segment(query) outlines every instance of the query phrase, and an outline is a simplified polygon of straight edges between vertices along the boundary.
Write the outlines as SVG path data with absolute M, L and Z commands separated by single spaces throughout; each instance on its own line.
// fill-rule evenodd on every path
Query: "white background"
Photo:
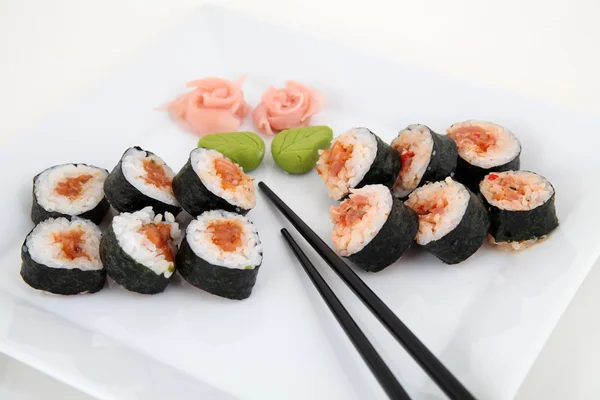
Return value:
M 373 0 L 366 1 L 306 0 L 297 1 L 235 0 L 224 3 L 267 21 L 317 35 L 321 35 L 378 53 L 389 58 L 550 102 L 588 114 L 600 115 L 600 89 L 598 44 L 600 40 L 600 28 L 596 20 L 600 12 L 599 0 L 560 1 L 554 0 L 457 1 Z M 0 0 L 0 147 L 76 98 L 83 91 L 98 84 L 119 66 L 123 64 L 204 1 L 184 0 L 159 1 L 155 0 Z M 594 371 L 599 370 L 600 340 L 600 315 L 596 311 L 600 298 L 600 271 L 595 267 L 555 330 L 520 391 L 517 399 L 585 399 L 600 398 L 600 384 Z M 80 400 L 90 398 L 0 354 L 0 398 L 21 399 L 54 398 Z

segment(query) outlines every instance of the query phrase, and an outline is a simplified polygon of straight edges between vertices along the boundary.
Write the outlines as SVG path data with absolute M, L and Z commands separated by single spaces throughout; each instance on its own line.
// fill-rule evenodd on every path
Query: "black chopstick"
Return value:
M 281 232 L 286 241 L 298 259 L 314 285 L 345 332 L 390 399 L 411 399 L 380 356 L 337 297 L 287 230 L 284 227 Z
M 306 240 L 352 290 L 389 331 L 403 346 L 412 357 L 450 399 L 463 400 L 474 400 L 475 398 L 441 362 L 426 347 L 393 312 L 356 274 L 305 222 L 296 214 L 263 182 L 259 182 L 258 186 L 268 198 L 291 223 Z

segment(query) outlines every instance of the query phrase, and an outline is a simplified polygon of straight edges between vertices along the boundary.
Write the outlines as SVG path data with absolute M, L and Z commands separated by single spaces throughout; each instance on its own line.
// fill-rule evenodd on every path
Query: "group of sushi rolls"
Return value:
M 255 206 L 256 197 L 253 179 L 244 173 L 242 168 L 215 150 L 197 149 L 192 151 L 187 163 L 177 175 L 157 154 L 132 146 L 125 152 L 112 172 L 86 164 L 67 164 L 51 167 L 36 176 L 33 182 L 33 202 L 31 217 L 35 225 L 23 243 L 21 274 L 24 281 L 33 288 L 51 293 L 67 295 L 96 292 L 104 288 L 107 275 L 126 290 L 143 294 L 156 294 L 164 291 L 177 271 L 190 284 L 212 294 L 231 299 L 245 299 L 251 295 L 262 260 L 262 246 L 255 226 L 244 216 Z M 184 234 L 175 218 L 182 208 L 193 217 Z M 103 235 L 99 227 L 110 208 L 109 203 L 117 212 Z
M 321 151 L 317 166 L 317 172 L 324 182 L 329 196 L 342 203 L 330 208 L 330 217 L 333 223 L 331 238 L 336 251 L 366 271 L 377 272 L 396 262 L 413 243 L 447 264 L 457 264 L 467 259 L 479 249 L 488 236 L 490 243 L 513 250 L 523 249 L 545 237 L 558 226 L 554 202 L 554 189 L 547 179 L 535 173 L 520 170 L 521 145 L 516 136 L 506 128 L 490 122 L 470 120 L 452 125 L 446 135 L 438 134 L 425 125 L 413 124 L 399 132 L 398 136 L 388 145 L 367 128 L 354 128 L 337 136 L 329 149 Z

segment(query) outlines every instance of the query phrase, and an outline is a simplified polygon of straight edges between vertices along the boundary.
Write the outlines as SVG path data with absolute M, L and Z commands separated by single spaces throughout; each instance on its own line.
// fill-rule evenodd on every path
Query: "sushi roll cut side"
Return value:
M 359 189 L 352 189 L 349 197 L 337 206 L 331 207 L 330 216 L 334 225 L 331 235 L 332 241 L 337 252 L 367 271 L 375 272 L 380 271 L 397 261 L 412 244 L 418 229 L 418 218 L 415 212 L 393 197 L 389 189 L 383 185 L 368 185 Z
M 103 267 L 99 254 L 99 247 L 101 239 L 100 229 L 93 223 L 87 220 L 76 218 L 69 219 L 61 217 L 56 219 L 50 218 L 38 224 L 28 235 L 22 247 L 21 254 L 22 261 L 21 274 L 24 281 L 32 288 L 57 294 L 68 295 L 83 293 L 93 293 L 102 289 L 105 283 L 106 271 Z
M 464 261 L 477 251 L 484 242 L 489 226 L 489 221 L 486 209 L 480 199 L 463 185 L 447 177 L 445 181 L 429 183 L 413 191 L 406 202 L 419 216 L 419 228 L 416 237 L 416 241 L 422 248 L 448 264 L 455 264 Z
M 317 171 L 326 185 L 329 196 L 336 200 L 340 200 L 349 193 L 351 188 L 360 188 L 367 185 L 376 184 L 381 184 L 387 187 L 392 188 L 400 170 L 401 163 L 399 153 L 393 148 L 385 143 L 376 135 L 366 128 L 353 128 L 335 138 L 330 149 L 320 151 L 320 156 L 317 162 Z
M 535 243 L 556 228 L 559 224 L 555 208 L 555 192 L 550 182 L 540 175 L 526 171 L 508 171 L 488 174 L 480 184 L 480 190 L 489 211 L 491 223 L 489 231 L 492 243 L 502 245 L 510 250 L 521 250 Z
M 179 202 L 186 211 L 193 216 L 197 216 L 207 211 L 216 210 L 223 210 L 244 215 L 256 205 L 256 195 L 253 179 L 243 172 L 241 167 L 216 150 L 197 148 L 192 151 L 186 165 L 178 172 L 173 181 L 173 190 Z
M 251 295 L 263 257 L 262 248 L 258 234 L 254 226 L 248 219 L 241 215 L 224 211 L 216 210 L 205 212 L 190 223 L 187 228 L 185 237 L 180 247 L 177 257 L 178 270 L 181 276 L 192 285 L 209 293 L 226 298 L 239 300 L 247 298 Z
M 112 222 L 100 245 L 100 256 L 109 276 L 118 284 L 128 290 L 144 294 L 155 294 L 164 291 L 175 271 L 175 263 L 176 243 L 181 235 L 180 229 L 173 215 L 167 212 L 164 215 L 164 222 L 161 214 L 155 215 L 151 207 L 147 207 L 139 211 L 132 213 L 123 213 L 114 217 Z
M 442 180 L 453 173 L 456 167 L 458 155 L 456 145 L 453 139 L 447 136 L 437 134 L 425 125 L 414 124 L 401 131 L 390 145 L 400 153 L 401 161 L 401 169 L 393 188 L 394 196 L 401 199 L 406 197 L 416 188 L 426 183 Z
M 464 184 L 474 192 L 478 192 L 480 183 L 484 176 L 491 172 L 498 172 L 510 170 L 518 170 L 520 166 L 520 158 L 521 146 L 519 140 L 507 129 L 499 125 L 488 122 L 478 121 L 467 121 L 452 125 L 447 131 L 448 135 L 456 142 L 459 156 L 454 178 Z
M 143 150 L 139 147 L 132 147 L 125 152 L 116 167 L 111 171 L 104 184 L 104 192 L 111 205 L 119 212 L 132 212 L 140 210 L 146 207 L 152 207 L 155 213 L 169 212 L 175 216 L 179 213 L 180 207 L 173 193 L 172 181 L 175 174 L 169 166 L 159 157 L 151 152 Z
M 38 174 L 33 180 L 33 202 L 31 212 L 31 219 L 36 224 L 48 218 L 70 217 L 77 216 L 84 219 L 88 219 L 99 225 L 110 207 L 104 196 L 103 187 L 108 171 L 94 166 L 83 164 L 65 164 L 51 167 Z

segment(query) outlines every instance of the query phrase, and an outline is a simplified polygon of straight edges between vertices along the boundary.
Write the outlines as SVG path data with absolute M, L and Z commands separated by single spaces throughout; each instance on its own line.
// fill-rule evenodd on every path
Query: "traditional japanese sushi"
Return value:
M 244 173 L 241 167 L 233 162 L 218 151 L 204 148 L 197 148 L 192 151 L 186 164 L 173 179 L 173 190 L 178 201 L 187 212 L 193 216 L 197 216 L 207 211 L 214 210 L 221 210 L 233 212 L 244 215 L 256 205 L 256 196 L 254 184 L 254 180 Z
M 499 125 L 488 122 L 471 120 L 452 125 L 447 131 L 448 135 L 456 142 L 459 156 L 454 178 L 476 193 L 479 189 L 479 184 L 485 175 L 491 172 L 497 172 L 511 170 L 518 170 L 520 166 L 520 158 L 521 146 L 519 140 L 507 129 Z
M 144 294 L 155 294 L 164 291 L 171 279 L 176 269 L 175 258 L 177 242 L 181 235 L 180 229 L 173 215 L 167 212 L 163 215 L 154 213 L 150 206 L 133 213 L 122 213 L 114 218 L 100 244 L 100 256 L 109 276 L 118 284 L 128 290 Z
M 64 164 L 51 167 L 43 171 L 33 178 L 33 202 L 31 212 L 31 219 L 36 224 L 48 218 L 69 217 L 76 216 L 90 220 L 96 223 L 100 223 L 109 209 L 109 205 L 104 196 L 103 187 L 108 171 L 94 166 L 83 164 Z
M 261 243 L 256 228 L 246 217 L 235 213 L 219 210 L 205 212 L 190 223 L 187 228 L 185 237 L 177 254 L 178 271 L 183 278 L 192 285 L 215 295 L 231 299 L 241 300 L 249 297 L 255 284 L 263 256 Z
M 480 190 L 488 208 L 491 222 L 489 232 L 491 236 L 491 242 L 495 244 L 506 244 L 510 249 L 519 250 L 527 247 L 554 230 L 559 224 L 555 208 L 555 192 L 553 187 L 547 179 L 535 173 L 527 171 L 507 171 L 488 174 L 480 184 Z
M 381 184 L 391 189 L 395 182 L 401 167 L 401 161 L 398 151 L 385 143 L 376 135 L 366 128 L 354 128 L 343 133 L 334 139 L 330 149 L 320 151 L 320 156 L 318 160 L 316 169 L 326 186 L 330 197 L 336 200 L 340 200 L 349 193 L 351 189 L 373 184 Z
M 416 213 L 397 199 L 393 198 L 389 188 L 383 185 L 368 185 L 358 189 L 352 189 L 349 197 L 337 206 L 332 206 L 330 210 L 330 216 L 334 225 L 331 235 L 332 241 L 337 252 L 365 270 L 373 272 L 380 271 L 397 261 L 412 244 L 418 229 L 418 218 Z
M 458 155 L 456 145 L 453 139 L 448 136 L 435 133 L 429 127 L 419 124 L 414 124 L 401 131 L 390 145 L 400 153 L 401 161 L 401 169 L 393 188 L 393 195 L 401 199 L 407 197 L 414 189 L 428 182 L 440 181 L 451 175 L 456 167 Z
M 36 225 L 26 238 L 21 250 L 22 265 L 21 270 L 21 275 L 24 281 L 32 288 L 57 294 L 68 295 L 83 293 L 93 293 L 102 289 L 105 283 L 106 271 L 103 267 L 99 254 L 99 247 L 101 239 L 100 229 L 90 221 L 74 217 L 70 220 L 64 217 L 47 219 Z
M 480 248 L 484 241 L 490 224 L 487 212 L 481 200 L 464 186 L 448 177 L 444 181 L 429 183 L 413 191 L 406 202 L 419 216 L 419 227 L 415 240 L 422 248 L 448 264 L 460 263 L 468 258 Z
M 136 146 L 126 150 L 119 162 L 106 179 L 104 186 L 105 195 L 112 206 L 120 212 L 133 212 L 151 206 L 156 213 L 169 212 L 176 216 L 180 210 L 179 205 L 173 193 L 172 184 L 174 173 L 168 165 L 159 157 L 151 152 L 142 149 Z

